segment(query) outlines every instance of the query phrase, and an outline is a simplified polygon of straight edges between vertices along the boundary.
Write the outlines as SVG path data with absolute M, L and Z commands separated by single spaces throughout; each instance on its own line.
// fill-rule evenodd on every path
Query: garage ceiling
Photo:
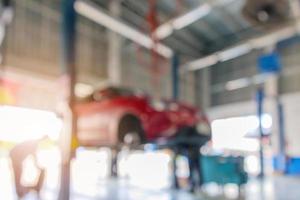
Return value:
M 159 24 L 163 24 L 196 8 L 206 5 L 210 6 L 210 11 L 196 21 L 181 29 L 177 30 L 171 35 L 161 41 L 176 51 L 191 58 L 196 58 L 207 55 L 232 45 L 239 41 L 244 40 L 258 33 L 258 31 L 242 18 L 241 9 L 244 4 L 244 0 L 163 0 L 157 0 L 157 8 L 158 16 L 157 20 Z M 149 33 L 149 22 L 146 20 L 149 13 L 149 1 L 122 0 L 122 13 L 121 18 L 130 25 L 143 32 Z M 103 8 L 108 9 L 108 0 L 92 0 Z

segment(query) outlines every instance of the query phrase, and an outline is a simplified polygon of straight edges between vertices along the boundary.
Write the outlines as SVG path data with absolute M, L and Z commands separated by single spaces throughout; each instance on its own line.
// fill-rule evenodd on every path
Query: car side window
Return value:
M 175 112 L 179 110 L 179 107 L 177 103 L 173 102 L 172 102 L 168 104 L 168 110 Z
M 129 90 L 120 88 L 110 87 L 99 91 L 96 91 L 93 96 L 94 100 L 99 101 L 105 100 L 108 99 L 112 99 L 121 96 L 128 96 L 132 95 L 132 92 Z

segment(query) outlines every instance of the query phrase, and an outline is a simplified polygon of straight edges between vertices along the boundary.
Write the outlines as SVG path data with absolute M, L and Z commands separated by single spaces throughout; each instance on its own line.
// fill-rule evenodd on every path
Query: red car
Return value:
M 127 89 L 114 87 L 109 87 L 95 92 L 93 94 L 78 103 L 76 109 L 79 117 L 78 124 L 78 139 L 82 146 L 114 146 L 122 144 L 133 145 L 156 140 L 163 138 L 167 139 L 175 134 L 180 127 L 189 126 L 196 126 L 199 132 L 203 134 L 210 134 L 210 127 L 206 116 L 196 108 L 170 100 L 165 100 L 157 101 L 151 98 L 146 95 L 137 93 Z

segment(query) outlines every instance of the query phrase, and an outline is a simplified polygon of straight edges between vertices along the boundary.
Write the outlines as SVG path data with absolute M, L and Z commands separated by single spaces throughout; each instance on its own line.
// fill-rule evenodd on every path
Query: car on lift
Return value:
M 143 93 L 119 87 L 106 87 L 106 88 L 95 91 L 90 95 L 80 100 L 76 106 L 76 110 L 78 117 L 78 139 L 81 146 L 100 147 L 106 146 L 111 147 L 126 145 L 131 146 L 136 146 L 148 142 L 154 142 L 160 139 L 168 140 L 174 136 L 181 127 L 196 127 L 199 133 L 206 135 L 210 134 L 210 127 L 209 122 L 205 114 L 195 107 L 182 103 L 171 100 L 156 100 Z

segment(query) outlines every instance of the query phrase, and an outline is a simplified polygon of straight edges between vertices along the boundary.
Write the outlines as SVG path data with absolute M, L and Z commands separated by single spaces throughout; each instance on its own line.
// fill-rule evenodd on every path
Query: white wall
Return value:
M 285 121 L 285 128 L 287 143 L 287 151 L 288 155 L 293 156 L 300 156 L 300 93 L 293 93 L 282 96 L 282 102 L 284 107 Z M 211 121 L 217 119 L 241 116 L 251 115 L 255 115 L 257 109 L 255 100 L 246 102 L 230 104 L 211 108 L 208 112 Z M 273 150 L 275 153 L 277 150 L 278 126 L 276 112 L 276 110 L 272 109 L 277 107 L 272 100 L 268 99 L 265 103 L 265 112 L 270 113 L 273 117 Z
M 282 100 L 284 104 L 285 118 L 285 127 L 287 138 L 287 145 L 288 153 L 292 156 L 300 156 L 300 93 L 297 93 L 293 94 L 285 95 Z

